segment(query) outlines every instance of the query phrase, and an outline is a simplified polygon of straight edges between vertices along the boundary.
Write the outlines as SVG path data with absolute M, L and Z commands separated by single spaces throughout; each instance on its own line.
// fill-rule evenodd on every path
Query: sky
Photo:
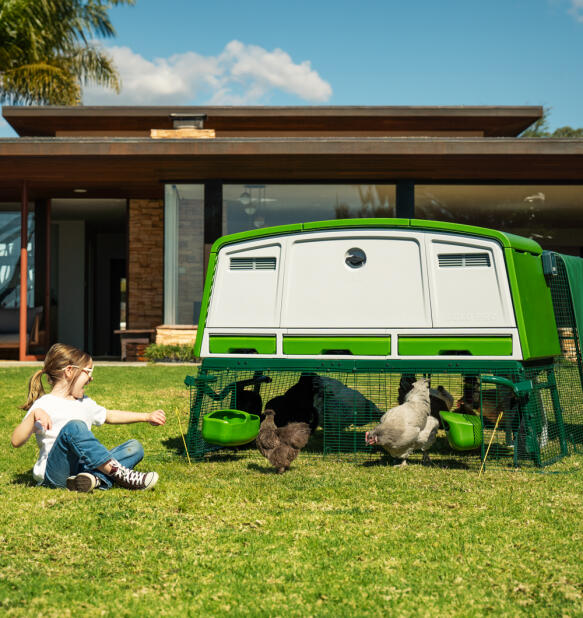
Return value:
M 549 125 L 552 130 L 562 126 L 583 127 L 583 0 L 356 0 L 293 0 L 215 0 L 206 3 L 193 0 L 137 0 L 134 6 L 119 6 L 109 11 L 118 36 L 99 42 L 115 61 L 123 82 L 121 95 L 92 86 L 85 89 L 83 102 L 88 105 L 539 105 L 550 108 Z M 0 136 L 15 135 L 5 122 L 0 119 Z

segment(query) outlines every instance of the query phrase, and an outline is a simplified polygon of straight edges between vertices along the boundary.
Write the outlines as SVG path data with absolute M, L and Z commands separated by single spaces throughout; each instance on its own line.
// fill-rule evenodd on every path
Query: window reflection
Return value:
M 164 321 L 168 324 L 184 324 L 189 325 L 198 323 L 201 304 L 204 279 L 203 235 L 204 231 L 204 185 L 167 185 L 165 196 L 165 266 Z
M 420 185 L 415 185 L 415 218 L 463 223 L 497 229 L 532 238 L 548 249 L 563 249 L 583 245 L 583 211 L 581 204 L 583 197 L 583 187 L 578 185 Z
M 20 264 L 21 220 L 20 207 L 11 205 L 0 205 L 0 307 L 15 308 L 20 306 Z M 33 205 L 29 204 L 27 247 L 28 258 L 27 297 L 27 305 L 31 307 L 34 305 L 34 255 L 35 233 L 34 218 Z
M 234 233 L 263 227 L 305 222 L 346 218 L 379 217 L 395 217 L 395 185 L 291 185 L 269 184 L 231 184 L 223 186 L 223 234 Z

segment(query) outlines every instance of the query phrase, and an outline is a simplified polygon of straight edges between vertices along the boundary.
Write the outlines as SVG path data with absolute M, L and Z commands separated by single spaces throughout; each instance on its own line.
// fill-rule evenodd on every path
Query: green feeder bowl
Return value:
M 212 444 L 223 446 L 237 446 L 245 444 L 255 439 L 258 434 L 260 425 L 260 420 L 259 416 L 242 411 L 233 409 L 223 409 L 208 414 L 203 417 L 202 426 L 202 436 L 205 441 Z
M 472 415 L 441 411 L 440 414 L 450 446 L 455 449 L 460 451 L 476 449 L 482 444 L 482 430 L 480 417 Z

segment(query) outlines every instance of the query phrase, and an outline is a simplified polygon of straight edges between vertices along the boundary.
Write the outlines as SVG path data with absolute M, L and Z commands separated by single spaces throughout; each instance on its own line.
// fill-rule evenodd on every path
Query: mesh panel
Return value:
M 583 442 L 583 370 L 579 335 L 576 323 L 570 286 L 565 265 L 561 255 L 556 253 L 558 274 L 550 279 L 550 286 L 562 355 L 557 359 L 555 372 L 558 394 L 566 438 L 570 449 L 575 450 L 580 449 Z
M 562 402 L 558 392 L 555 364 L 524 368 L 521 363 L 510 363 L 503 367 L 450 364 L 432 369 L 427 362 L 425 372 L 418 367 L 403 365 L 371 369 L 354 367 L 350 370 L 317 368 L 308 365 L 290 371 L 279 367 L 266 367 L 259 370 L 222 367 L 202 366 L 198 378 L 191 378 L 191 414 L 187 445 L 191 456 L 200 457 L 218 448 L 202 440 L 202 416 L 227 407 L 258 413 L 267 407 L 280 409 L 292 392 L 294 396 L 290 420 L 303 420 L 308 423 L 315 414 L 314 432 L 303 453 L 315 453 L 359 460 L 380 459 L 384 454 L 382 447 L 366 445 L 365 434 L 377 425 L 385 411 L 398 405 L 406 390 L 415 379 L 428 377 L 434 390 L 441 385 L 451 396 L 451 411 L 475 415 L 480 419 L 483 437 L 482 444 L 471 452 L 461 453 L 449 447 L 444 430 L 438 432 L 438 439 L 431 451 L 439 456 L 458 456 L 479 463 L 485 456 L 489 445 L 487 463 L 509 466 L 546 466 L 568 453 L 569 432 L 580 431 L 581 421 L 566 429 L 563 418 Z M 443 399 L 435 395 L 430 398 L 435 416 L 439 408 L 443 409 Z M 499 378 L 500 383 L 487 382 Z

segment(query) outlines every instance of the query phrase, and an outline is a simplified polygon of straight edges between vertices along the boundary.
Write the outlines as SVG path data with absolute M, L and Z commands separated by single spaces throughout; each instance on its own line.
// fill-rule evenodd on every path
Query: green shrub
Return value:
M 169 362 L 195 362 L 197 358 L 194 353 L 194 345 L 174 345 L 150 344 L 146 349 L 144 355 L 151 362 L 158 362 L 162 361 Z

